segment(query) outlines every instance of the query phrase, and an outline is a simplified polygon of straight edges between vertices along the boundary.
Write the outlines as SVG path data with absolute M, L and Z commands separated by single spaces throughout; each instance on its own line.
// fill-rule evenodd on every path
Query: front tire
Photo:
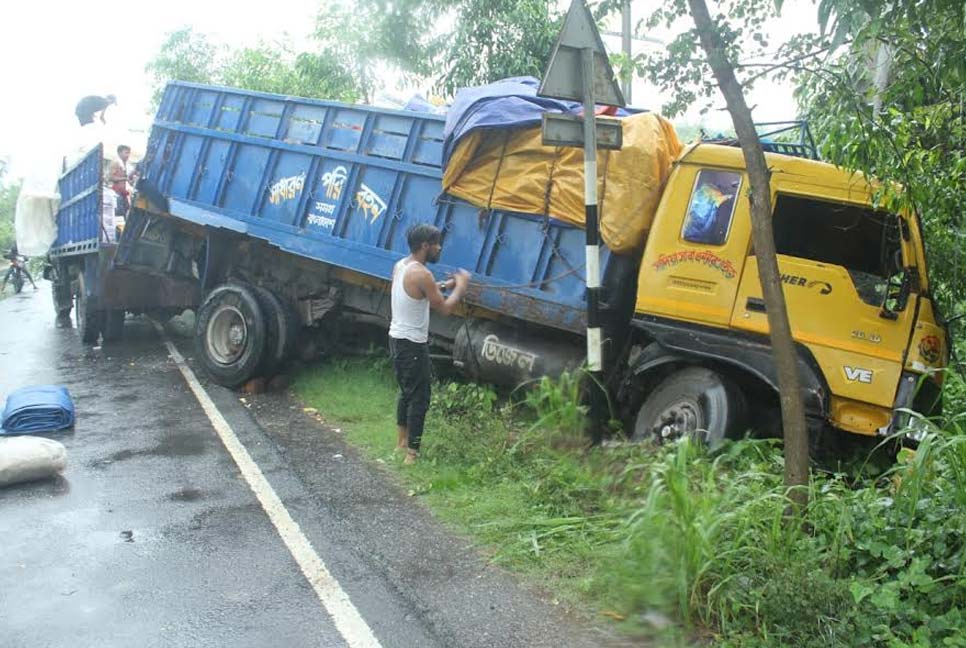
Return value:
M 255 374 L 265 348 L 267 335 L 265 318 L 254 291 L 245 285 L 225 284 L 214 289 L 207 297 L 198 311 L 195 336 L 197 352 L 208 374 L 216 383 L 233 389 L 248 380 Z
M 743 399 L 730 380 L 715 371 L 700 367 L 689 367 L 669 375 L 650 392 L 644 400 L 634 420 L 632 440 L 637 442 L 650 441 L 660 444 L 673 442 L 688 437 L 714 448 L 728 438 L 733 438 L 740 433 L 744 418 L 744 406 Z

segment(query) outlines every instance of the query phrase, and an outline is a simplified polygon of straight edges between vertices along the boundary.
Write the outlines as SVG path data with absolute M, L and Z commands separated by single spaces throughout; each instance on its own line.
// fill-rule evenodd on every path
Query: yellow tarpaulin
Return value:
M 585 222 L 583 148 L 542 146 L 540 126 L 524 129 L 492 129 L 476 131 L 464 137 L 456 147 L 444 172 L 443 183 L 444 190 L 477 206 L 550 216 L 580 226 Z M 598 151 L 598 198 L 601 236 L 612 251 L 622 253 L 641 248 L 647 236 L 665 181 L 682 146 L 670 122 L 652 112 L 622 118 L 624 147 L 619 151 Z

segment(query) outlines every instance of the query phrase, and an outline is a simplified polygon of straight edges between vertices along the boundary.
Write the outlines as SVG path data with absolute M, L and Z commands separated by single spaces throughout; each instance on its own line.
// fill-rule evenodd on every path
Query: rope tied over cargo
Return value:
M 503 165 L 510 135 L 509 131 L 504 130 L 503 135 L 500 154 L 497 166 L 493 175 L 489 194 L 487 198 L 486 206 L 480 210 L 478 218 L 478 225 L 481 230 L 484 228 L 486 218 L 492 210 L 492 202 L 496 187 L 497 182 Z

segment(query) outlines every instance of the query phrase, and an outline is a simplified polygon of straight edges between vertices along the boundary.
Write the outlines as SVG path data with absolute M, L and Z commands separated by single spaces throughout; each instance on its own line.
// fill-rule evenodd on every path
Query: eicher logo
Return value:
M 846 377 L 850 382 L 858 382 L 867 384 L 871 384 L 873 381 L 873 371 L 866 369 L 848 366 L 844 366 Z
M 303 188 L 305 179 L 305 174 L 303 173 L 296 176 L 292 176 L 280 179 L 271 185 L 269 199 L 272 205 L 280 204 L 281 202 L 295 198 Z
M 787 274 L 781 274 L 780 279 L 784 284 L 795 286 L 802 286 L 808 288 L 818 288 L 821 295 L 827 295 L 832 292 L 832 288 L 831 284 L 825 281 L 815 280 L 809 280 L 807 277 Z

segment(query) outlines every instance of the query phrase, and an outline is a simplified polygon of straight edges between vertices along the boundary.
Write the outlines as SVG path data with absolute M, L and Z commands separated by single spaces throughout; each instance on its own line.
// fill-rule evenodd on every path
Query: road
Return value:
M 468 541 L 447 533 L 377 465 L 367 463 L 335 433 L 307 417 L 287 394 L 263 395 L 244 406 L 233 392 L 205 382 L 202 373 L 192 370 L 190 342 L 160 333 L 148 320 L 128 318 L 123 343 L 98 347 L 83 346 L 75 329 L 54 328 L 49 283 L 40 281 L 40 289 L 0 300 L 0 399 L 21 385 L 60 384 L 67 386 L 78 410 L 75 430 L 56 436 L 68 449 L 68 468 L 61 479 L 0 488 L 0 636 L 5 647 L 158 646 L 399 646 L 601 646 L 615 641 L 531 592 L 481 558 Z

